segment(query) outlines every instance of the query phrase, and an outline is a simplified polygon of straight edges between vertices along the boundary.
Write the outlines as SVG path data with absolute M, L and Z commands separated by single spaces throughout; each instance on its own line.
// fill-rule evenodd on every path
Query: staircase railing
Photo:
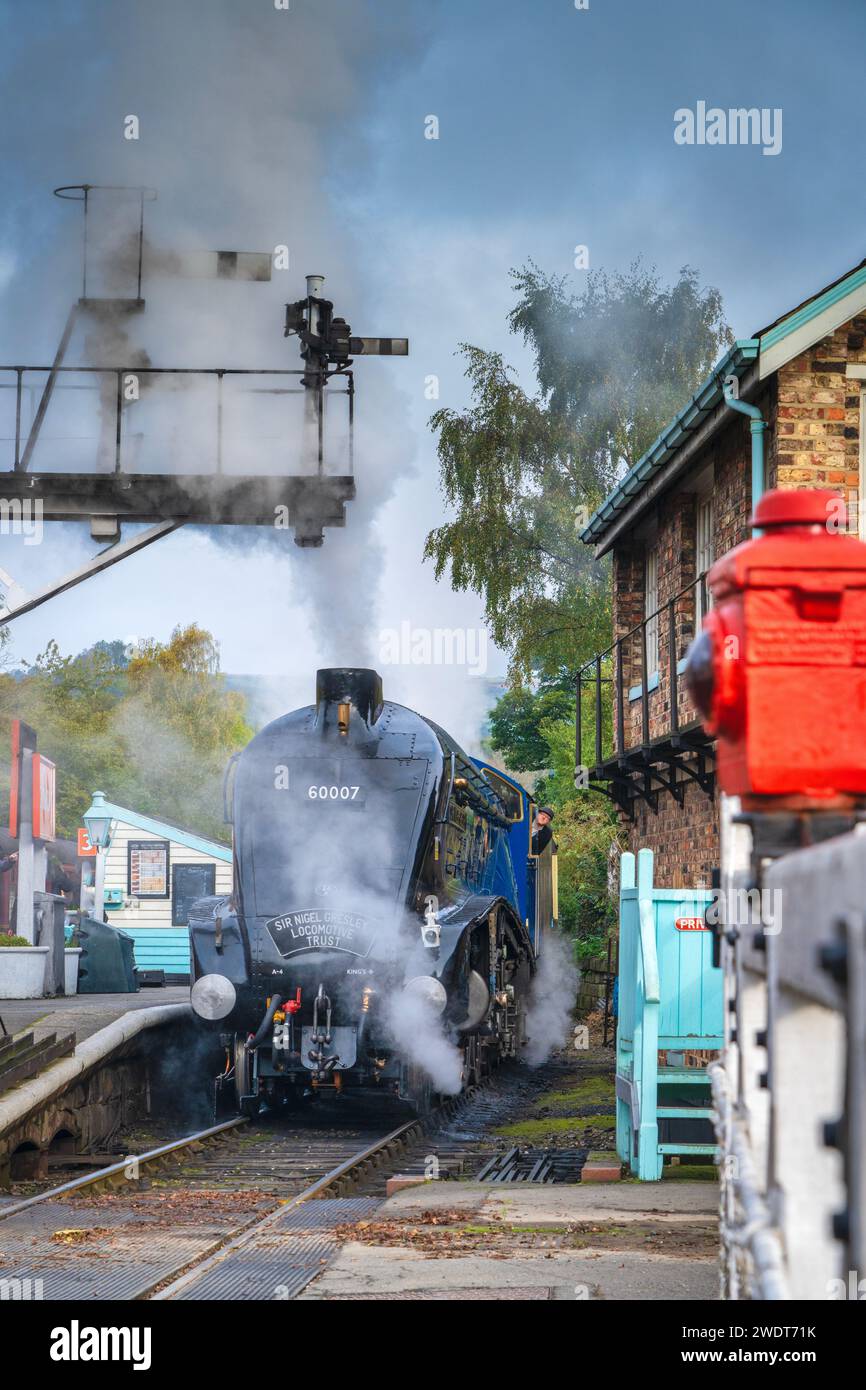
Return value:
M 653 908 L 651 899 L 641 896 L 641 867 L 639 863 L 638 881 L 639 942 L 636 1011 L 634 1074 L 640 1097 L 640 1122 L 638 1138 L 638 1177 L 647 1180 L 656 1180 L 658 1134 L 657 1109 L 658 1077 L 658 1022 L 660 999 L 660 989 Z

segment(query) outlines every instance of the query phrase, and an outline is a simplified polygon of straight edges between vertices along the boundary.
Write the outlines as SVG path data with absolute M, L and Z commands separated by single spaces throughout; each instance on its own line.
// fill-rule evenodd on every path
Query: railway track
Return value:
M 314 1199 L 346 1191 L 354 1179 L 369 1174 L 375 1166 L 396 1162 L 406 1143 L 421 1128 L 418 1120 L 371 1130 L 368 1125 L 323 1128 L 316 1122 L 279 1127 L 276 1119 L 260 1126 L 242 1117 L 176 1138 L 42 1192 L 0 1205 L 0 1279 L 19 1280 L 40 1298 L 148 1299 L 172 1281 L 203 1265 L 225 1246 Z M 361 1199 L 364 1209 L 375 1207 L 382 1197 Z M 244 1296 L 274 1297 L 273 1291 Z
M 504 1144 L 491 1138 L 490 1129 L 525 1108 L 528 1099 L 551 1077 L 503 1067 L 480 1087 L 442 1105 L 427 1117 L 398 1123 L 341 1105 L 296 1117 L 278 1114 L 253 1122 L 241 1117 L 154 1146 L 44 1192 L 0 1204 L 0 1279 L 28 1280 L 42 1299 L 210 1300 L 294 1298 L 323 1269 L 337 1249 L 336 1228 L 371 1216 L 384 1199 L 386 1178 L 396 1172 L 424 1172 L 442 1178 L 475 1175 Z

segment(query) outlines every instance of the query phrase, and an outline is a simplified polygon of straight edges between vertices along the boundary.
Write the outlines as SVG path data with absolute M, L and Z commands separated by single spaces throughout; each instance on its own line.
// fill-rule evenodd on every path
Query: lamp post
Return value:
M 100 922 L 104 919 L 104 886 L 105 864 L 104 852 L 110 844 L 111 816 L 105 802 L 105 794 L 100 791 L 94 791 L 92 798 L 92 803 L 83 818 L 91 843 L 96 851 L 94 870 L 94 896 L 93 917 Z

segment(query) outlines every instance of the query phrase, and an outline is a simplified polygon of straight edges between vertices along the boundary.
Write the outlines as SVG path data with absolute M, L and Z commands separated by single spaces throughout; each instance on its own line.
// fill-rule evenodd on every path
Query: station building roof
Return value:
M 92 811 L 131 826 L 147 833 L 151 833 L 163 839 L 167 839 L 215 859 L 228 863 L 232 862 L 232 852 L 230 848 L 178 826 L 172 822 L 160 820 L 120 806 L 107 800 L 101 800 L 98 805 L 93 804 L 87 814 Z
M 737 339 L 715 366 L 709 376 L 597 509 L 580 535 L 582 542 L 595 545 L 597 555 L 602 555 L 613 545 L 613 529 L 628 511 L 635 520 L 641 511 L 648 484 L 673 463 L 700 431 L 702 444 L 731 419 L 723 399 L 723 382 L 733 374 L 741 383 L 741 395 L 746 399 L 758 389 L 762 381 L 851 318 L 866 310 L 866 259 L 747 340 Z

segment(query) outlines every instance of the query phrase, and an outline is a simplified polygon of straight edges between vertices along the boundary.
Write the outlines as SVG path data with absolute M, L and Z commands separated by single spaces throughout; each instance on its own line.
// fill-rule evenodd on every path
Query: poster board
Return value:
M 169 897 L 169 840 L 128 841 L 128 891 L 131 897 L 148 899 Z
M 55 763 L 38 753 L 32 755 L 32 832 L 34 840 L 44 842 L 55 840 L 56 776 Z

